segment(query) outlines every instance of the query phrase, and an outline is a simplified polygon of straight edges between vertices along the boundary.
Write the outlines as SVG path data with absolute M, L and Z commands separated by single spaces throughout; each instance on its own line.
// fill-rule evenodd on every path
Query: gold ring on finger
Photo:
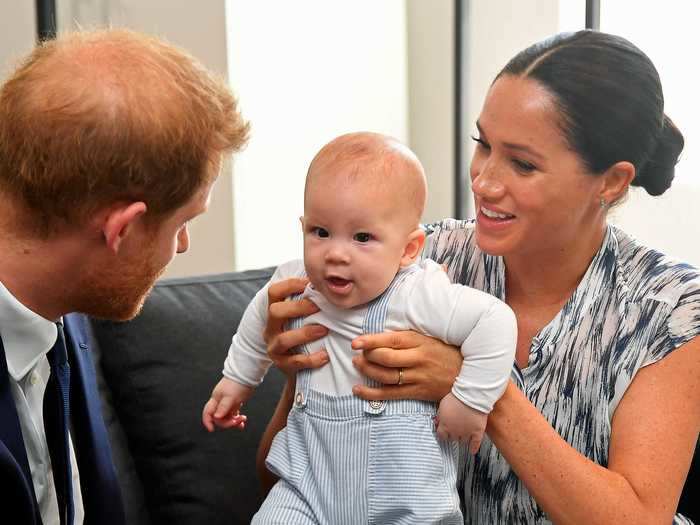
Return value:
M 401 367 L 398 370 L 398 380 L 396 384 L 398 385 L 402 385 L 403 383 L 403 379 L 404 369 L 405 368 Z

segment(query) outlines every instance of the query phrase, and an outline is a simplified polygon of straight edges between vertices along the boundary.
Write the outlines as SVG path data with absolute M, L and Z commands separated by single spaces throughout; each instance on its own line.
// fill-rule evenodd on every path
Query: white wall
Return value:
M 185 0 L 57 0 L 57 23 L 59 30 L 107 26 L 126 27 L 158 36 L 184 48 L 201 61 L 206 67 L 227 78 L 227 42 L 225 8 L 225 0 L 208 0 L 200 2 Z M 191 224 L 191 249 L 185 254 L 178 255 L 167 269 L 166 276 L 170 277 L 206 273 L 214 273 L 233 270 L 235 266 L 231 165 L 227 164 L 216 184 L 209 211 Z
M 303 213 L 303 184 L 308 164 L 321 146 L 337 135 L 348 131 L 369 130 L 387 133 L 403 141 L 408 139 L 408 100 L 406 58 L 406 12 L 403 0 L 366 0 L 344 1 L 310 0 L 295 2 L 275 0 L 227 0 L 230 77 L 239 94 L 244 113 L 252 122 L 252 139 L 248 148 L 237 158 L 234 182 L 234 198 L 236 267 L 242 269 L 271 265 L 302 256 L 301 230 L 298 218 Z
M 409 110 L 409 145 L 420 159 L 425 169 L 429 188 L 427 204 L 423 218 L 423 222 L 432 222 L 454 215 L 454 182 L 455 68 L 455 12 L 453 0 L 407 0 L 407 33 Z
M 1 24 L 0 35 L 0 79 L 5 78 L 13 68 L 19 58 L 32 49 L 36 40 L 36 22 L 34 2 L 29 1 L 0 2 L 0 20 Z
M 700 232 L 700 151 L 700 105 L 697 100 L 698 75 L 696 66 L 687 51 L 700 49 L 700 35 L 695 27 L 700 8 L 697 3 L 683 0 L 665 0 L 662 10 L 654 2 L 639 2 L 631 0 L 603 1 L 601 12 L 601 29 L 621 35 L 633 42 L 648 55 L 658 70 L 663 86 L 666 112 L 685 135 L 685 148 L 676 169 L 676 177 L 671 188 L 660 197 L 650 197 L 641 189 L 633 189 L 627 201 L 612 213 L 611 220 L 644 243 L 672 256 L 700 267 L 700 242 L 696 242 Z M 632 9 L 636 13 L 633 18 L 628 15 Z

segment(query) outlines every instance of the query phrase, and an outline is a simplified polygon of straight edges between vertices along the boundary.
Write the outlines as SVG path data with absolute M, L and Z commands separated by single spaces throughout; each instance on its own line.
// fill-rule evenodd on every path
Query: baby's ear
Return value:
M 417 228 L 408 235 L 403 255 L 400 262 L 400 267 L 405 267 L 413 263 L 419 257 L 425 242 L 425 231 L 421 228 Z
M 299 219 L 301 225 L 302 233 L 304 230 L 304 216 L 300 216 Z

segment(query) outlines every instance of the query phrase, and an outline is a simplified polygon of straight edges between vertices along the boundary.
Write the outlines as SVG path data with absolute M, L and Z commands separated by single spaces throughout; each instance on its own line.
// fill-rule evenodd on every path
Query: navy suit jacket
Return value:
M 106 428 L 102 417 L 94 367 L 89 353 L 86 320 L 84 316 L 77 314 L 64 315 L 64 323 L 71 374 L 70 395 L 72 438 L 79 470 L 86 525 L 124 525 L 125 521 L 121 494 L 114 466 Z M 0 339 L 0 493 L 2 497 L 2 520 L 10 518 L 11 523 L 38 525 L 42 523 L 35 496 L 17 412 L 10 390 L 8 372 L 4 348 Z

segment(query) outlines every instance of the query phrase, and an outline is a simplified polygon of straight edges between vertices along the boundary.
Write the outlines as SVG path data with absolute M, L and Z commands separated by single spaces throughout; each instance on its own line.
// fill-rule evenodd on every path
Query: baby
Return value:
M 286 426 L 275 438 L 266 463 L 279 478 L 252 523 L 463 523 L 457 489 L 458 441 L 465 443 L 474 454 L 482 439 L 488 414 L 505 388 L 514 359 L 516 340 L 515 316 L 507 306 L 488 294 L 450 282 L 442 268 L 431 260 L 418 261 L 426 236 L 418 224 L 427 198 L 424 171 L 416 156 L 405 146 L 390 137 L 372 133 L 352 133 L 338 137 L 322 148 L 310 165 L 306 180 L 302 223 L 305 259 L 280 265 L 270 281 L 307 276 L 310 282 L 303 295 L 319 306 L 321 312 L 291 322 L 290 329 L 314 322 L 330 329 L 326 338 L 298 349 L 309 353 L 325 347 L 331 362 L 318 369 L 302 371 L 297 375 L 295 401 Z M 387 331 L 416 330 L 462 348 L 463 367 L 450 393 L 438 403 L 412 400 L 365 401 L 352 395 L 352 385 L 368 381 L 353 368 L 351 341 L 364 333 Z M 238 411 L 262 380 L 270 364 L 263 337 L 268 305 L 266 285 L 247 308 L 228 353 L 222 377 L 202 411 L 206 429 L 243 427 L 246 419 Z M 399 368 L 397 385 L 407 381 Z

